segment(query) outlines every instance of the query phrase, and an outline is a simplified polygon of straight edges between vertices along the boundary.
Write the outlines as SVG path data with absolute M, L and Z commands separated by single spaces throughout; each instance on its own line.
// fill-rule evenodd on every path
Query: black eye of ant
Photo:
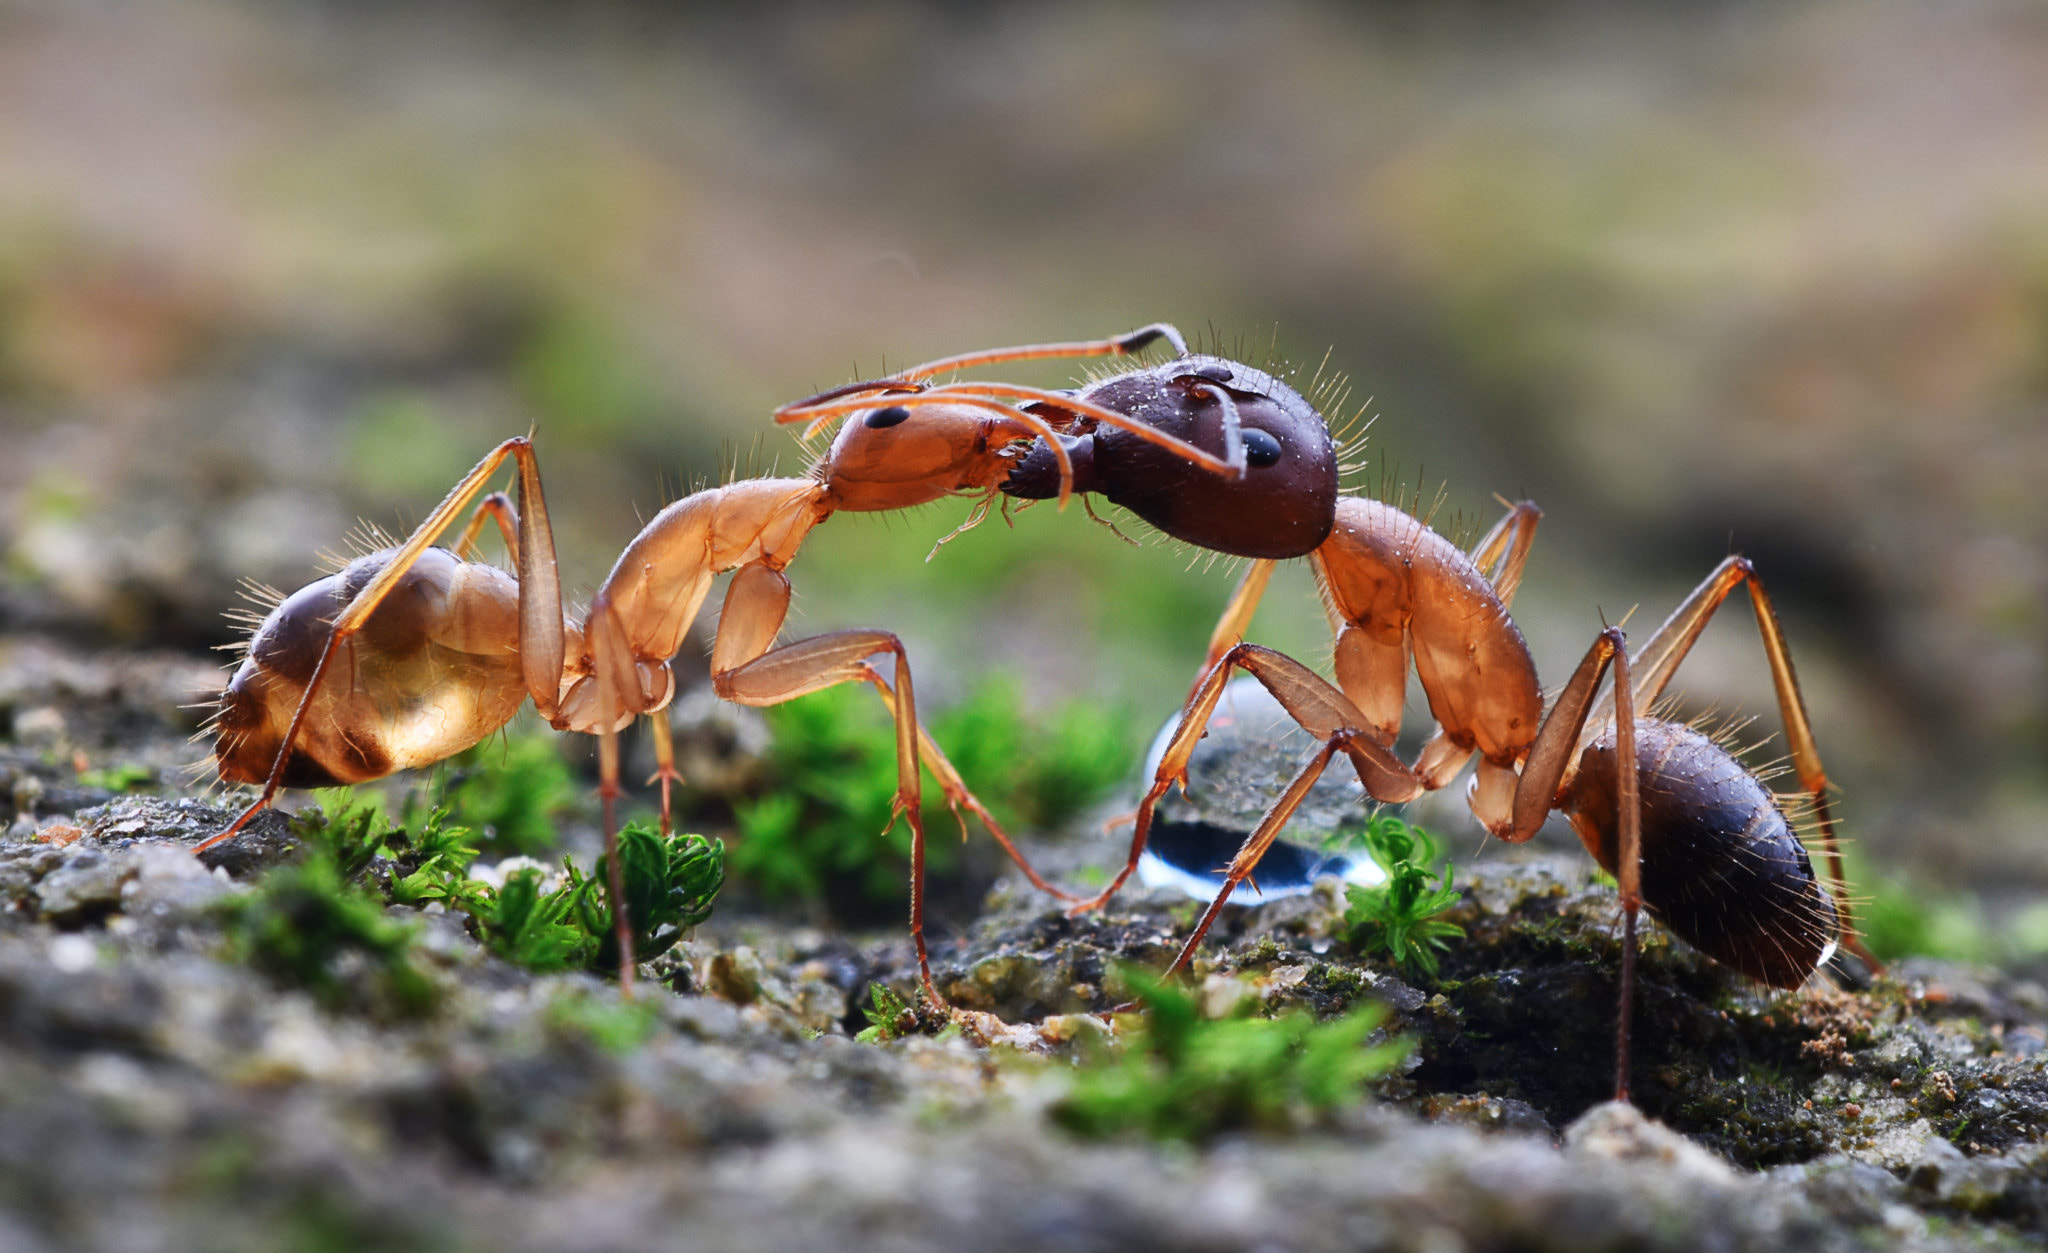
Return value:
M 1217 383 L 1229 383 L 1233 377 L 1233 372 L 1227 365 L 1212 362 L 1199 365 L 1188 371 L 1188 375 Z
M 1266 431 L 1248 427 L 1241 432 L 1247 463 L 1250 467 L 1261 468 L 1272 466 L 1282 459 L 1282 446 L 1276 438 Z
M 870 429 L 885 429 L 900 424 L 910 416 L 910 409 L 901 405 L 895 405 L 870 411 L 864 418 L 864 425 Z

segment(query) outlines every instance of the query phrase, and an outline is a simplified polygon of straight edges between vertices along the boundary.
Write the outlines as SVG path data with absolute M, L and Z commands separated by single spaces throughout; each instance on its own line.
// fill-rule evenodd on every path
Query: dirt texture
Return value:
M 1377 1000 L 1417 1048 L 1371 1098 L 1282 1134 L 1228 1135 L 1197 1147 L 1076 1139 L 1048 1118 L 1081 1057 L 1135 1023 L 1117 1015 L 1116 965 L 1164 966 L 1194 912 L 1184 897 L 1133 890 L 1101 914 L 1071 919 L 1013 876 L 997 883 L 976 919 L 935 944 L 938 982 L 957 1012 L 897 1041 L 855 1042 L 871 981 L 914 989 L 904 934 L 848 935 L 730 910 L 652 966 L 636 1010 L 593 975 L 534 976 L 490 956 L 456 914 L 395 908 L 438 995 L 424 1017 L 328 1007 L 230 957 L 222 907 L 297 848 L 281 815 L 202 861 L 186 851 L 233 812 L 178 781 L 184 714 L 170 692 L 194 670 L 178 657 L 93 658 L 33 639 L 0 647 L 10 825 L 0 844 L 0 1245 L 20 1249 L 335 1248 L 1290 1248 L 1967 1248 L 2035 1245 L 2048 1230 L 2048 993 L 1995 972 L 1913 961 L 1875 981 L 1843 971 L 1794 994 L 1757 989 L 1649 928 L 1636 1019 L 1635 1108 L 1610 1105 L 1618 910 L 1583 858 L 1544 849 L 1460 870 L 1462 940 L 1431 979 L 1349 951 L 1336 884 L 1255 909 L 1229 908 L 1197 967 L 1207 1007 L 1305 1008 L 1325 1017 Z M 132 796 L 79 782 L 77 753 L 167 764 Z M 1116 856 L 1100 838 L 1041 848 L 1055 867 Z

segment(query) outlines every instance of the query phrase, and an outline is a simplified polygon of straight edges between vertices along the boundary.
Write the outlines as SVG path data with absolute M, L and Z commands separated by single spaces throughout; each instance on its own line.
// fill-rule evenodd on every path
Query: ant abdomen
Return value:
M 1641 824 L 1641 886 L 1644 903 L 1664 924 L 1693 947 L 1759 981 L 1775 987 L 1798 987 L 1831 955 L 1839 937 L 1839 919 L 1831 896 L 1817 880 L 1808 856 L 1774 794 L 1710 737 L 1681 724 L 1645 718 L 1636 722 Z M 1616 873 L 1616 752 L 1611 732 L 1588 747 L 1559 804 L 1596 860 L 1610 873 Z
M 364 782 L 399 770 L 433 763 L 465 749 L 509 720 L 526 696 L 517 650 L 518 584 L 501 569 L 429 548 L 378 606 L 360 632 L 339 642 L 284 767 L 283 786 L 318 787 Z M 251 636 L 247 656 L 222 693 L 213 725 L 220 776 L 228 782 L 261 782 L 268 776 L 328 640 L 334 618 L 388 563 L 395 550 L 384 550 L 355 560 L 344 570 L 308 585 L 276 605 Z

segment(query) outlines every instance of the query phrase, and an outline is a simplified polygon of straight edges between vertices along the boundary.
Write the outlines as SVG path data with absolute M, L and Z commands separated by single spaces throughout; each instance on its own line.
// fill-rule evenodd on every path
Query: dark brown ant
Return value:
M 1508 614 L 1541 511 L 1521 502 L 1468 554 L 1391 504 L 1338 495 L 1336 457 L 1325 420 L 1296 390 L 1270 374 L 1215 357 L 1186 356 L 1096 382 L 1076 395 L 1204 447 L 1245 448 L 1249 470 L 1240 480 L 1219 481 L 1134 440 L 1126 429 L 1071 424 L 1054 448 L 1041 440 L 1003 487 L 1008 494 L 1044 498 L 1063 488 L 1098 492 L 1183 541 L 1254 559 L 1212 638 L 1208 659 L 1136 813 L 1129 861 L 1107 888 L 1077 910 L 1104 905 L 1139 864 L 1156 802 L 1179 780 L 1234 668 L 1253 674 L 1322 746 L 1289 784 L 1230 864 L 1223 885 L 1168 972 L 1184 969 L 1235 887 L 1248 877 L 1336 753 L 1346 755 L 1369 796 L 1396 804 L 1448 783 L 1476 751 L 1479 758 L 1467 802 L 1489 832 L 1516 844 L 1531 839 L 1552 809 L 1563 811 L 1596 861 L 1617 878 L 1625 917 L 1616 1097 L 1626 1099 L 1637 911 L 1644 906 L 1696 949 L 1769 986 L 1798 987 L 1844 942 L 1866 959 L 1849 917 L 1825 775 L 1777 616 L 1750 563 L 1731 556 L 1704 581 L 1633 659 L 1619 628 L 1602 630 L 1546 717 L 1529 649 Z M 1637 714 L 1654 705 L 1711 616 L 1738 586 L 1747 586 L 1771 668 L 1794 765 L 1810 800 L 1835 893 L 1822 886 L 1778 799 L 1711 738 L 1683 725 Z M 1308 556 L 1333 623 L 1336 683 L 1242 637 L 1278 559 Z M 1411 663 L 1439 727 L 1411 767 L 1393 755 Z M 1616 671 L 1613 692 L 1595 702 L 1609 667 Z

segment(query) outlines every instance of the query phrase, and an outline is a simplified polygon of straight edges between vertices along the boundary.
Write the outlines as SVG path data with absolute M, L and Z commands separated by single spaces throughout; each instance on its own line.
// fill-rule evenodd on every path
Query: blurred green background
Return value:
M 107 644 L 200 648 L 224 640 L 237 578 L 297 587 L 359 517 L 402 529 L 498 438 L 535 428 L 570 587 L 588 593 L 643 518 L 695 484 L 804 461 L 772 405 L 882 368 L 996 343 L 1102 335 L 1163 318 L 1247 356 L 1344 370 L 1369 416 L 1371 477 L 1447 491 L 1442 520 L 1490 521 L 1496 495 L 1535 497 L 1548 511 L 1516 610 L 1546 677 L 1559 682 L 1601 624 L 1638 606 L 1645 631 L 1729 550 L 1755 557 L 1783 610 L 1848 827 L 1867 857 L 1929 890 L 1977 886 L 1999 911 L 2048 891 L 2048 8 L 2033 3 L 1642 6 L 804 5 L 698 11 L 655 5 L 78 4 L 6 0 L 0 28 L 0 626 Z M 885 625 L 908 639 L 927 703 L 957 702 L 991 671 L 1018 675 L 1032 705 L 1102 700 L 1162 719 L 1183 693 L 1232 576 L 1169 546 L 1127 547 L 1075 510 L 993 521 L 924 560 L 966 505 L 832 521 L 795 564 L 799 630 Z M 1755 631 L 1739 607 L 1714 629 L 1680 679 L 1691 706 L 1774 715 Z M 1329 640 L 1303 571 L 1278 580 L 1254 634 L 1319 661 Z M 1476 844 L 1456 802 L 1420 816 Z M 1031 366 L 1002 376 L 1058 385 L 1073 371 Z

